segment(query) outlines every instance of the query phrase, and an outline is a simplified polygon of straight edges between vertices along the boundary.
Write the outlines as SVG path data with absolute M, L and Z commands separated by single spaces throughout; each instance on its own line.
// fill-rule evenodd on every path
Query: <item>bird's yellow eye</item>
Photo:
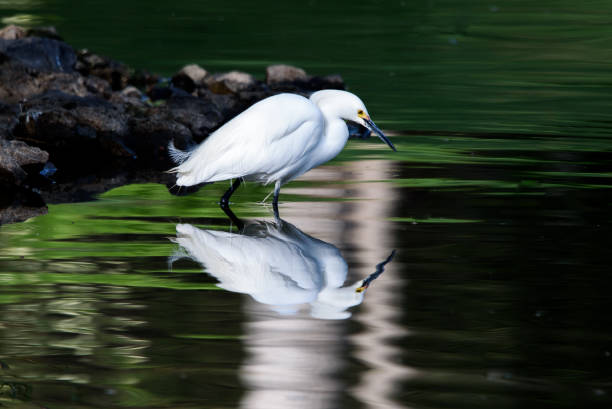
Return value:
M 362 110 L 358 110 L 358 116 L 360 116 L 360 117 L 364 115 L 364 111 Z

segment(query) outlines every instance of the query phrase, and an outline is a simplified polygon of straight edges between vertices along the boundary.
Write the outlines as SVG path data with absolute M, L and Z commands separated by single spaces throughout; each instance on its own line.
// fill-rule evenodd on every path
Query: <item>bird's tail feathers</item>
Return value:
M 189 148 L 185 150 L 181 150 L 175 147 L 174 140 L 171 140 L 168 145 L 168 151 L 171 158 L 177 165 L 179 165 L 186 161 L 192 154 L 195 148 L 195 146 Z M 178 166 L 167 171 L 170 173 L 177 173 Z

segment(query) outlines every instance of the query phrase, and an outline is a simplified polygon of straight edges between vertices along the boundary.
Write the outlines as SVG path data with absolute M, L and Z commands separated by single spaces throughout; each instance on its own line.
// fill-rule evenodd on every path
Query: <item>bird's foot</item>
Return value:
M 221 208 L 231 221 L 232 222 L 236 225 L 239 230 L 242 231 L 244 227 L 244 223 L 235 215 L 229 206 L 228 202 L 225 206 L 221 204 Z

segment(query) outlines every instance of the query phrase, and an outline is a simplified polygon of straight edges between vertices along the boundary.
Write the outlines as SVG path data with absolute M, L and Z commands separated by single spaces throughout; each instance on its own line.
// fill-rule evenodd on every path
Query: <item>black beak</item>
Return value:
M 376 266 L 376 271 L 364 279 L 360 287 L 356 288 L 356 292 L 360 293 L 364 291 L 368 288 L 372 281 L 379 277 L 384 271 L 385 265 L 391 261 L 395 254 L 395 250 L 393 250 L 386 260 L 380 263 Z
M 367 118 L 361 118 L 364 120 L 365 124 L 366 127 L 377 134 L 381 140 L 387 144 L 393 151 L 397 151 L 397 150 L 392 143 L 384 134 L 375 124 L 371 119 Z

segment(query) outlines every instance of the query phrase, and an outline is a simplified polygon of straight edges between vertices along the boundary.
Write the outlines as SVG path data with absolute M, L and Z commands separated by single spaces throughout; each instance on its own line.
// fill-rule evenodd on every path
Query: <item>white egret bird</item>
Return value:
M 347 318 L 351 315 L 348 309 L 361 303 L 367 288 L 383 271 L 385 265 L 391 260 L 393 253 L 376 267 L 376 272 L 354 283 L 344 286 L 349 267 L 336 246 L 308 235 L 284 220 L 279 223 L 256 221 L 247 226 L 241 234 L 212 230 L 203 230 L 189 224 L 178 224 L 176 228 L 177 236 L 171 240 L 180 245 L 184 252 L 170 257 L 170 265 L 179 258 L 188 257 L 202 264 L 206 272 L 218 280 L 218 286 L 229 291 L 247 294 L 260 303 L 268 305 L 278 313 L 291 314 L 304 307 L 316 318 L 337 319 Z
M 220 200 L 221 208 L 228 209 L 230 197 L 244 180 L 268 184 L 275 183 L 273 205 L 275 214 L 278 218 L 278 198 L 281 186 L 311 169 L 324 163 L 337 156 L 346 144 L 349 134 L 345 121 L 353 121 L 366 127 L 377 134 L 391 149 L 396 150 L 392 143 L 372 121 L 363 102 L 352 93 L 338 90 L 324 90 L 313 93 L 309 99 L 295 94 L 279 94 L 258 102 L 225 124 L 192 150 L 182 151 L 169 144 L 170 155 L 178 165 L 169 171 L 177 175 L 176 186 L 189 186 L 231 179 L 236 179 Z

